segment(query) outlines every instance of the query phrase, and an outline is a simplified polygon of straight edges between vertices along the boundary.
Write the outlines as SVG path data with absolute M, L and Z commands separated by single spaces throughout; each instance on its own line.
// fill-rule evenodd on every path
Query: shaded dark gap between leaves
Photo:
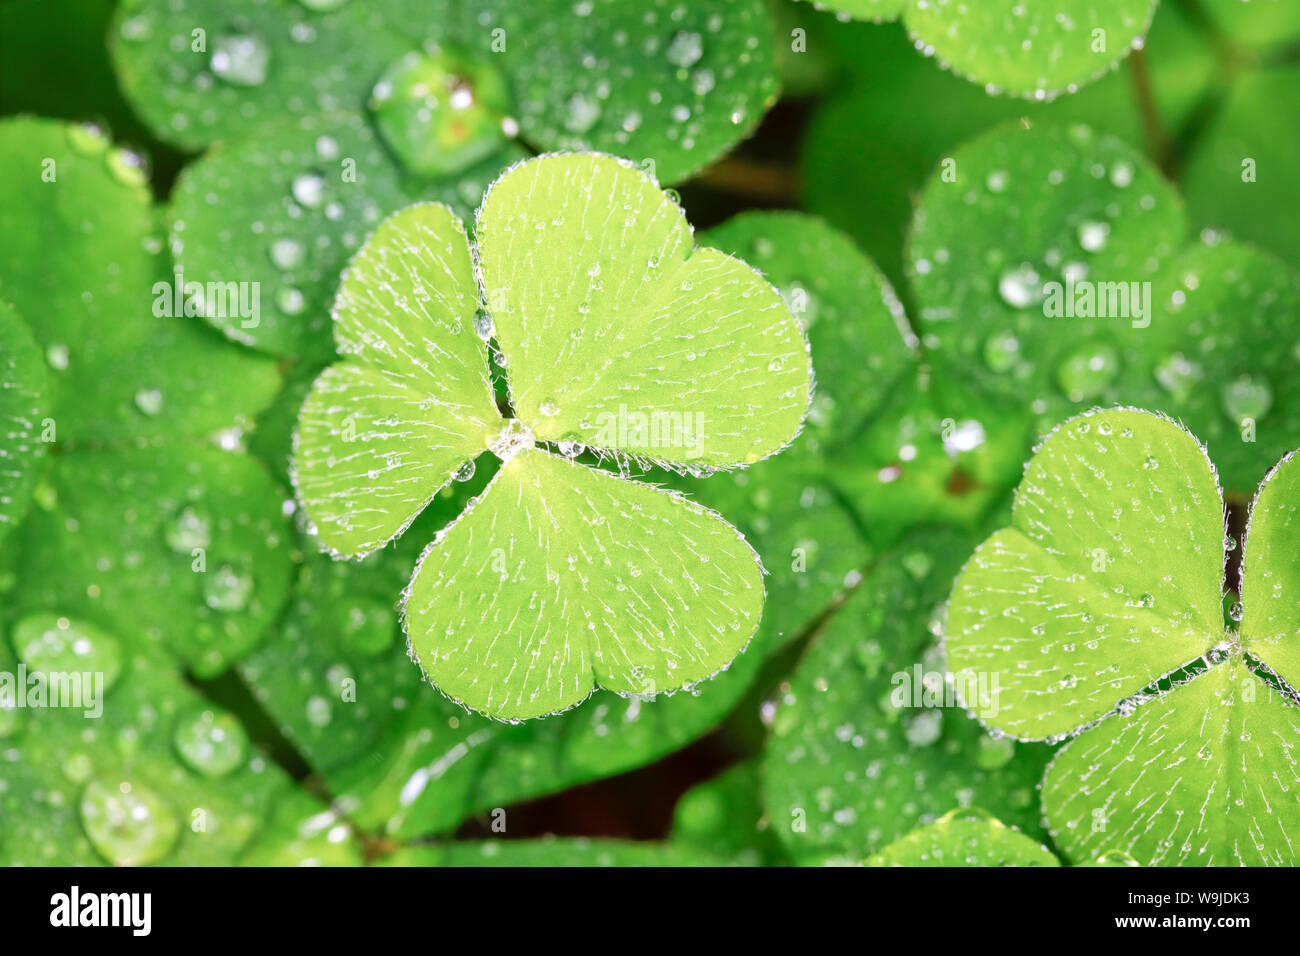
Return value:
M 1225 588 L 1239 596 L 1241 591 L 1241 575 L 1245 544 L 1246 529 L 1249 518 L 1249 503 L 1229 503 L 1226 507 L 1226 533 L 1238 544 L 1225 554 L 1224 579 Z
M 614 838 L 638 840 L 659 840 L 669 837 L 676 805 L 683 794 L 697 784 L 712 778 L 745 756 L 723 726 L 651 764 L 614 776 L 571 787 L 557 793 L 505 808 L 505 832 L 493 832 L 491 814 L 480 814 L 465 821 L 454 833 L 453 840 L 506 839 L 527 839 L 551 834 L 563 837 Z
M 1173 179 L 1174 158 L 1169 138 L 1164 128 L 1156 102 L 1150 73 L 1142 49 L 1134 49 L 1129 56 L 1130 70 L 1141 123 L 1148 153 L 1162 173 L 1168 178 Z

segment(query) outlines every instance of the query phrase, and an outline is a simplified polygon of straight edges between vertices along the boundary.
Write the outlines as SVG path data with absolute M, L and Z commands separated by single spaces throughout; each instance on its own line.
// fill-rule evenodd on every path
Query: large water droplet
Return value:
M 1042 279 L 1035 268 L 1025 262 L 1001 274 L 998 281 L 998 293 L 1005 303 L 1015 308 L 1024 309 L 1041 302 L 1045 296 Z
M 253 580 L 251 574 L 230 564 L 223 564 L 214 571 L 205 574 L 202 588 L 206 605 L 213 610 L 229 613 L 240 611 L 248 605 L 253 591 Z
M 49 614 L 41 614 L 22 619 L 14 627 L 11 640 L 15 653 L 30 671 L 69 674 L 102 674 L 104 691 L 112 686 L 121 672 L 125 654 L 119 641 L 90 623 Z
M 1085 251 L 1092 252 L 1100 251 L 1105 245 L 1109 234 L 1110 228 L 1108 224 L 1094 221 L 1088 221 L 1081 224 L 1078 229 L 1078 240 L 1080 245 Z
M 224 34 L 214 41 L 210 62 L 211 71 L 226 83 L 239 86 L 257 86 L 265 81 L 269 66 L 271 51 L 266 42 L 258 34 Z
M 305 310 L 306 304 L 305 296 L 298 288 L 291 286 L 286 286 L 277 290 L 274 297 L 275 306 L 284 314 L 291 316 L 299 315 Z
M 391 66 L 374 87 L 369 105 L 381 136 L 406 169 L 423 176 L 444 176 L 459 172 L 490 155 L 505 139 L 511 107 L 509 90 L 501 74 L 490 64 L 448 49 L 435 53 L 408 53 Z
M 175 516 L 164 528 L 164 537 L 169 547 L 177 553 L 189 555 L 196 549 L 205 549 L 211 545 L 211 519 L 202 511 L 192 506 L 185 506 L 179 510 Z
M 1224 386 L 1222 393 L 1223 404 L 1226 414 L 1236 425 L 1247 419 L 1257 421 L 1265 416 L 1271 408 L 1273 400 L 1273 394 L 1270 384 L 1262 378 L 1245 374 Z
M 136 866 L 159 862 L 170 853 L 180 833 L 179 820 L 171 808 L 160 796 L 137 781 L 123 779 L 117 776 L 106 776 L 91 780 L 83 791 L 79 807 L 83 829 L 92 845 L 109 862 L 118 866 Z
M 332 722 L 333 708 L 328 700 L 318 695 L 314 695 L 307 701 L 305 714 L 308 721 L 313 727 L 324 728 Z
M 134 394 L 134 404 L 141 413 L 148 416 L 156 416 L 162 411 L 164 400 L 162 392 L 158 389 L 151 389 L 141 388 Z
M 303 243 L 293 238 L 286 237 L 275 240 L 269 248 L 269 256 L 271 261 L 279 270 L 286 271 L 296 268 L 304 261 L 306 251 Z
M 1088 344 L 1068 355 L 1058 368 L 1057 377 L 1061 388 L 1072 401 L 1078 402 L 1093 399 L 1101 395 L 1119 372 L 1119 357 L 1111 346 L 1100 344 Z
M 1175 398 L 1182 400 L 1188 399 L 1196 387 L 1204 377 L 1204 372 L 1199 364 L 1186 358 L 1179 352 L 1169 356 L 1155 368 L 1154 375 L 1158 383 Z
M 490 440 L 488 444 L 489 450 L 504 463 L 509 461 L 522 452 L 535 447 L 535 439 L 530 429 L 520 419 L 509 419 L 499 433 Z
M 452 475 L 453 479 L 458 482 L 463 482 L 468 481 L 474 476 L 476 469 L 475 460 L 469 459 L 462 464 Z
M 47 347 L 46 356 L 47 363 L 54 369 L 58 371 L 67 370 L 70 360 L 70 350 L 66 344 L 56 342 L 51 344 Z
M 295 177 L 291 184 L 291 192 L 295 200 L 304 207 L 312 209 L 318 208 L 323 204 L 326 184 L 324 177 L 316 172 L 306 172 Z M 296 242 L 293 240 L 279 240 L 281 241 Z M 288 265 L 281 268 L 289 268 Z
M 576 92 L 569 98 L 564 119 L 565 130 L 579 134 L 589 131 L 597 122 L 601 114 L 601 105 L 597 100 L 581 92 Z
M 77 153 L 84 155 L 97 155 L 102 153 L 109 147 L 110 139 L 108 132 L 104 126 L 96 122 L 89 121 L 69 126 L 67 130 L 67 136 L 70 144 Z
M 244 761 L 248 747 L 247 733 L 237 719 L 229 713 L 208 707 L 200 707 L 181 714 L 176 721 L 173 734 L 174 745 L 183 762 L 196 772 L 206 777 L 215 778 L 225 776 L 237 769 Z
M 689 31 L 681 31 L 674 35 L 667 48 L 666 55 L 670 63 L 680 68 L 688 68 L 696 64 L 703 57 L 703 39 L 700 33 Z

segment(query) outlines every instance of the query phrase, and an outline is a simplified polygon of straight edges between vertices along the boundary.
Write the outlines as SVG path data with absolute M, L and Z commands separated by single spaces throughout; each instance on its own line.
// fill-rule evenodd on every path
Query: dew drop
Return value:
M 248 87 L 260 85 L 265 81 L 269 66 L 271 52 L 269 46 L 260 36 L 253 34 L 228 34 L 218 37 L 214 43 L 210 61 L 210 68 L 215 75 L 228 84 Z
M 1081 224 L 1078 229 L 1078 240 L 1081 247 L 1088 252 L 1097 252 L 1104 248 L 1109 234 L 1109 226 L 1105 223 L 1093 221 L 1088 221 Z
M 1069 399 L 1076 402 L 1093 399 L 1102 394 L 1119 373 L 1119 359 L 1115 350 L 1108 345 L 1088 344 L 1068 355 L 1057 369 L 1058 383 Z
M 106 151 L 110 143 L 109 134 L 105 127 L 96 122 L 84 122 L 67 127 L 67 136 L 70 144 L 75 151 L 82 155 L 97 155 Z
M 1026 262 L 1001 274 L 998 283 L 998 292 L 1003 301 L 1014 308 L 1023 309 L 1041 302 L 1045 296 L 1042 280 L 1037 271 Z
M 180 833 L 180 822 L 170 806 L 156 793 L 138 782 L 114 776 L 93 778 L 83 790 L 79 805 L 81 823 L 87 838 L 104 859 L 117 866 L 136 866 L 159 862 L 170 853 Z
M 162 411 L 164 400 L 162 392 L 158 389 L 140 389 L 135 393 L 133 401 L 137 409 L 143 414 L 150 417 L 157 416 Z
M 999 373 L 1008 371 L 1018 362 L 1020 354 L 1020 341 L 1014 334 L 1008 331 L 1003 331 L 992 335 L 986 340 L 983 352 L 985 364 L 992 371 Z
M 68 346 L 62 343 L 52 343 L 47 347 L 46 354 L 47 363 L 54 369 L 60 371 L 65 370 L 69 367 L 70 353 Z
M 672 65 L 681 68 L 688 68 L 699 62 L 703 55 L 703 39 L 700 33 L 690 31 L 680 31 L 674 35 L 667 47 L 666 54 L 667 58 Z
M 275 240 L 269 247 L 269 258 L 275 267 L 282 271 L 292 270 L 303 263 L 306 253 L 305 245 L 296 239 L 286 237 Z
M 316 172 L 308 172 L 299 175 L 292 181 L 291 192 L 295 200 L 304 207 L 312 209 L 317 208 L 323 203 L 326 183 L 324 177 Z
M 567 104 L 564 120 L 565 129 L 573 133 L 580 134 L 591 130 L 601 116 L 601 105 L 595 100 L 581 92 L 576 92 L 570 98 Z
M 447 49 L 436 53 L 412 52 L 400 58 L 386 70 L 372 91 L 369 107 L 381 136 L 405 168 L 421 176 L 446 176 L 456 173 L 487 157 L 503 142 L 512 123 L 510 91 L 501 73 L 492 64 Z
M 214 571 L 205 574 L 202 588 L 206 605 L 213 610 L 228 613 L 237 612 L 246 608 L 252 596 L 253 582 L 251 574 L 246 571 L 237 569 L 229 564 L 223 564 Z
M 64 673 L 102 673 L 104 689 L 112 686 L 121 672 L 124 661 L 124 653 L 120 641 L 90 624 L 48 614 L 43 614 L 21 619 L 14 627 L 11 642 L 18 657 L 31 672 Z
M 247 733 L 237 719 L 229 713 L 208 707 L 201 707 L 185 712 L 177 718 L 173 732 L 173 742 L 177 752 L 185 764 L 200 775 L 211 778 L 223 777 L 234 771 L 244 762 L 248 747 Z
M 1224 386 L 1222 393 L 1223 407 L 1228 417 L 1236 425 L 1247 419 L 1256 421 L 1264 417 L 1271 408 L 1273 401 L 1273 392 L 1268 382 L 1261 378 L 1245 374 Z
M 164 528 L 164 538 L 167 544 L 174 552 L 188 556 L 196 549 L 205 549 L 209 547 L 212 539 L 211 534 L 212 523 L 207 514 L 193 506 L 187 505 L 179 510 L 173 518 Z

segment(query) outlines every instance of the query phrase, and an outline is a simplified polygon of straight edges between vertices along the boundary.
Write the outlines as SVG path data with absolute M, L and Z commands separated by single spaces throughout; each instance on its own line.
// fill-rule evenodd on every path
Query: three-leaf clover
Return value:
M 1011 526 L 995 533 L 979 547 L 954 586 L 947 628 L 947 662 L 958 676 L 983 674 L 998 683 L 997 705 L 985 722 L 1022 740 L 1075 736 L 1049 766 L 1042 785 L 1046 818 L 1056 842 L 1076 861 L 1120 850 L 1147 864 L 1292 864 L 1300 809 L 1295 744 L 1300 725 L 1292 684 L 1300 675 L 1296 645 L 1300 567 L 1295 544 L 1300 467 L 1289 457 L 1267 477 L 1252 506 L 1240 597 L 1228 616 L 1241 626 L 1225 627 L 1223 603 L 1225 537 L 1223 499 L 1207 452 L 1180 426 L 1151 412 L 1118 409 L 1091 412 L 1063 423 L 1030 462 L 1018 493 Z
M 365 556 L 398 535 L 445 484 L 471 475 L 475 457 L 489 448 L 502 464 L 487 488 L 426 550 L 403 597 L 412 655 L 443 693 L 491 716 L 515 720 L 557 712 L 584 700 L 597 684 L 621 693 L 650 695 L 695 683 L 725 668 L 755 632 L 763 601 L 762 570 L 745 539 L 718 516 L 686 499 L 573 460 L 579 450 L 703 471 L 749 465 L 781 449 L 799 430 L 808 403 L 811 373 L 806 341 L 778 294 L 745 264 L 714 250 L 695 247 L 682 211 L 640 171 L 609 156 L 559 154 L 521 163 L 494 184 L 478 214 L 473 252 L 460 222 L 444 206 L 415 205 L 383 223 L 344 275 L 335 307 L 335 338 L 343 360 L 320 375 L 303 407 L 295 442 L 295 486 L 323 544 L 341 556 Z M 508 375 L 511 418 L 503 419 L 494 402 L 485 342 L 495 337 Z

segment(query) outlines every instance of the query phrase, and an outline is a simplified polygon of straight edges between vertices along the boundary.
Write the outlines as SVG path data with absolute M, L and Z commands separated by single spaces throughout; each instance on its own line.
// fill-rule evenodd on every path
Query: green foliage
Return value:
M 515 133 L 539 150 L 608 150 L 653 161 L 664 180 L 673 182 L 700 168 L 752 128 L 775 93 L 768 13 L 761 0 L 705 0 L 672 9 L 661 0 L 643 11 L 609 0 L 574 5 L 568 0 L 544 0 L 523 4 L 492 0 L 384 0 L 318 9 L 285 0 L 124 0 L 114 24 L 113 55 L 126 96 L 160 137 L 191 149 L 238 137 L 286 118 L 368 109 L 377 113 L 380 133 L 417 176 L 444 173 L 446 164 L 468 165 L 485 154 L 468 142 L 493 141 Z M 454 160 L 429 160 L 435 150 L 446 157 L 454 145 L 459 151 Z
M 23 517 L 49 445 L 42 439 L 49 382 L 45 364 L 28 329 L 11 307 L 0 302 L 0 370 L 6 387 L 0 393 L 0 539 Z
M 934 820 L 955 805 L 984 807 L 1034 833 L 1040 825 L 1034 788 L 1051 751 L 1045 746 L 992 737 L 959 706 L 939 645 L 947 592 L 968 548 L 962 536 L 946 531 L 919 534 L 881 557 L 871 573 L 814 640 L 781 697 L 763 767 L 767 807 L 773 827 L 792 857 L 801 862 L 867 857 L 919 824 Z
M 543 867 L 669 867 L 718 866 L 718 860 L 675 846 L 579 838 L 560 839 L 549 838 L 537 840 L 496 840 L 454 843 L 437 847 L 412 847 L 400 851 L 381 862 L 391 866 L 432 866 L 455 867 L 480 866 L 528 868 Z
M 1060 866 L 1048 849 L 996 819 L 976 812 L 955 810 L 934 822 L 915 830 L 867 859 L 867 866 L 968 866 L 987 867 L 1010 866 Z
M 421 556 L 402 605 L 414 657 L 442 693 L 492 716 L 512 720 L 559 712 L 585 699 L 595 685 L 649 697 L 712 677 L 732 660 L 757 629 L 763 594 L 759 565 L 745 540 L 714 513 L 682 498 L 569 461 L 579 444 L 607 453 L 709 468 L 750 464 L 780 449 L 797 431 L 806 408 L 810 376 L 806 343 L 781 301 L 746 265 L 707 248 L 690 251 L 690 231 L 679 209 L 640 173 L 608 158 L 548 157 L 518 166 L 494 185 L 478 216 L 473 257 L 460 222 L 442 206 L 415 206 L 386 221 L 362 250 L 343 281 L 335 310 L 338 350 L 349 358 L 318 377 L 303 408 L 296 440 L 296 485 L 323 544 L 337 553 L 363 556 L 399 534 L 439 488 L 473 473 L 476 453 L 487 448 L 503 463 L 492 482 Z M 503 421 L 494 408 L 484 339 L 499 341 L 516 417 Z M 697 366 L 690 389 L 661 378 L 669 360 Z M 604 222 L 621 206 L 623 221 L 594 234 L 587 222 Z M 476 273 L 491 312 L 478 308 Z M 533 446 L 554 441 L 559 456 Z
M 0 736 L 6 748 L 0 787 L 0 860 L 9 865 L 231 865 L 256 829 L 272 798 L 290 785 L 282 772 L 244 742 L 212 732 L 231 719 L 199 698 L 168 666 L 146 651 L 133 651 L 120 638 L 76 618 L 42 615 L 23 618 L 11 632 L 11 646 L 32 674 L 40 672 L 53 690 L 53 674 L 86 672 L 81 708 L 34 706 L 30 698 L 22 709 L 0 709 Z M 0 644 L 0 664 L 8 677 L 16 673 L 9 649 Z M 100 685 L 88 681 L 92 672 L 102 675 Z M 89 720 L 84 714 L 99 708 L 101 716 Z
M 9 0 L 0 10 L 0 828 L 0 864 L 313 866 L 1266 865 L 1295 864 L 1300 476 L 1300 302 L 1294 208 L 1300 131 L 1290 113 L 1300 21 L 1293 0 L 979 0 L 60 0 Z
M 1300 818 L 1291 788 L 1296 769 L 1288 739 L 1300 726 L 1295 702 L 1270 676 L 1292 667 L 1293 605 L 1286 587 L 1294 578 L 1294 548 L 1278 549 L 1278 541 L 1295 512 L 1292 458 L 1272 472 L 1256 499 L 1243 577 L 1242 602 L 1234 603 L 1226 627 L 1222 606 L 1224 546 L 1223 502 L 1206 450 L 1179 425 L 1146 411 L 1116 410 L 1084 414 L 1061 425 L 1029 463 L 1010 526 L 982 543 L 954 586 L 948 622 L 948 659 L 957 674 L 993 673 L 999 680 L 997 705 L 985 722 L 1022 738 L 1075 736 L 1056 756 L 1043 779 L 1044 809 L 1053 837 L 1071 859 L 1084 860 L 1115 849 L 1148 864 L 1294 864 L 1286 834 Z

